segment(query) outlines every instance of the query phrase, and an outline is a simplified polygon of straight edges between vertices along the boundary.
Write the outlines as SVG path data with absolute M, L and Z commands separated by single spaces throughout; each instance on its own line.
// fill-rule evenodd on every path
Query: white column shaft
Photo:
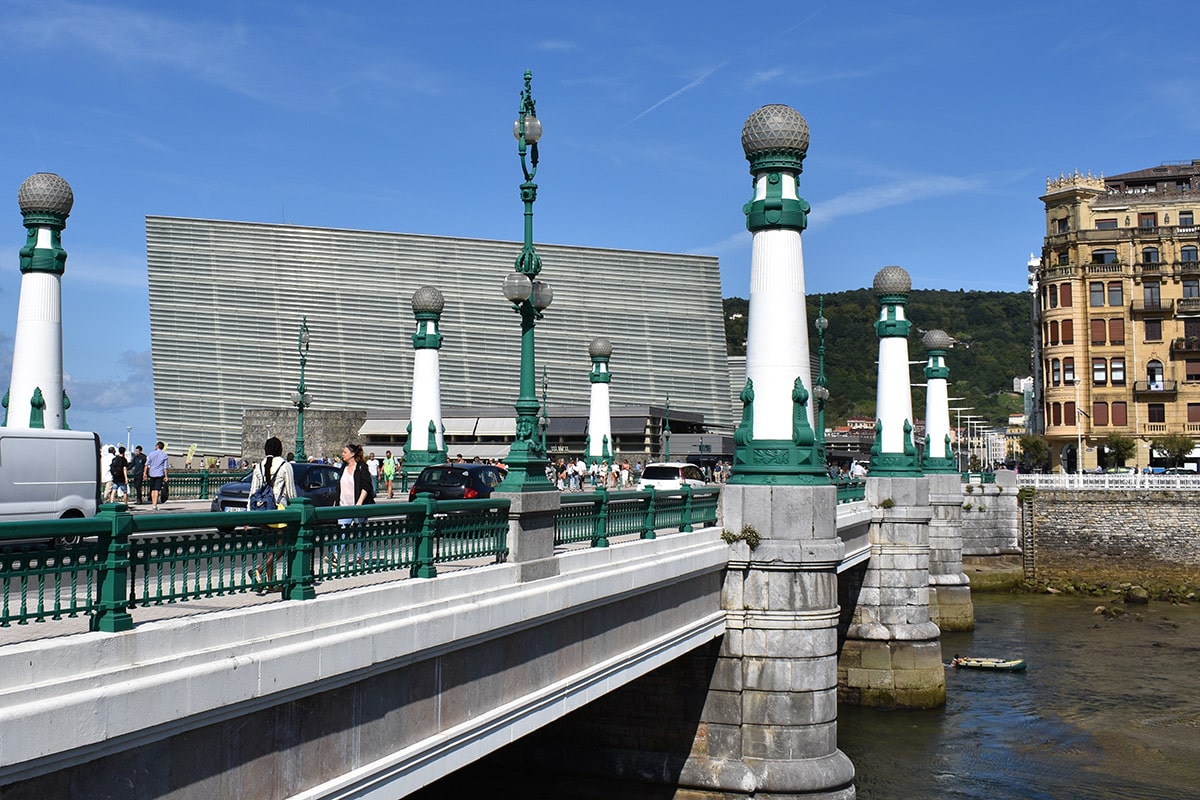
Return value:
M 44 272 L 29 272 L 22 276 L 16 328 L 14 337 L 11 380 L 9 387 L 9 427 L 26 428 L 29 423 L 32 396 L 35 388 L 40 388 L 46 404 L 44 411 L 44 428 L 63 429 L 63 373 L 61 299 L 61 276 Z
M 440 397 L 440 371 L 439 350 L 430 348 L 423 348 L 414 350 L 414 367 L 411 412 L 410 420 L 412 427 L 411 440 L 409 444 L 410 451 L 425 451 L 428 446 L 428 431 L 430 420 L 434 422 L 436 433 L 436 443 L 439 450 L 444 449 L 443 424 Z
M 614 450 L 611 431 L 610 402 L 609 384 L 604 382 L 591 383 L 589 418 L 589 443 L 588 456 L 595 458 L 603 457 L 604 443 L 604 438 L 608 437 L 610 457 Z
M 950 454 L 946 440 L 950 430 L 948 403 L 948 384 L 944 378 L 934 378 L 927 381 L 926 424 L 926 452 L 932 458 L 948 458 Z M 937 357 L 937 361 L 944 362 L 943 357 Z
M 912 410 L 907 339 L 900 337 L 886 337 L 880 338 L 877 392 L 877 417 L 883 424 L 882 453 L 904 453 L 904 422 L 912 420 Z
M 804 267 L 800 233 L 794 230 L 773 229 L 755 232 L 753 237 L 747 344 L 747 376 L 754 385 L 754 414 L 753 437 L 757 439 L 790 439 L 792 435 L 792 392 L 795 379 L 800 377 L 806 390 L 812 391 L 805 295 Z M 813 404 L 811 398 L 808 407 L 809 423 L 813 424 Z M 794 197 L 794 181 L 784 174 L 784 187 L 792 185 Z

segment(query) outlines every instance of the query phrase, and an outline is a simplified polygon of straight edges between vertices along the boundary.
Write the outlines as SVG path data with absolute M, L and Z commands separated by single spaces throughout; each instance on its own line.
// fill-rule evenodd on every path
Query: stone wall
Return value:
M 973 557 L 1013 555 L 1020 552 L 1018 493 L 1015 473 L 1005 471 L 996 473 L 996 482 L 989 484 L 963 484 L 963 509 L 961 514 L 962 554 L 964 558 Z
M 305 411 L 305 451 L 308 456 L 330 458 L 340 456 L 342 447 L 349 442 L 361 442 L 358 432 L 366 421 L 366 410 L 310 410 Z M 294 449 L 296 433 L 297 413 L 294 408 L 282 409 L 246 409 L 243 414 L 242 431 L 242 457 L 256 459 L 262 455 L 265 440 L 274 435 L 282 440 L 285 453 Z
M 1036 492 L 1032 501 L 1034 549 L 1037 578 L 1045 580 L 1068 576 L 1136 581 L 1143 578 L 1200 580 L 1200 507 L 1193 492 L 1180 491 L 1082 491 L 1041 489 Z

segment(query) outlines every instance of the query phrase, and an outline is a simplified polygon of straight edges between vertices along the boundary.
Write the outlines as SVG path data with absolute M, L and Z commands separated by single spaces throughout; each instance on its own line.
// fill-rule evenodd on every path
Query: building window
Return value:
M 1162 390 L 1164 377 L 1163 366 L 1162 362 L 1157 360 L 1152 360 L 1147 363 L 1147 379 L 1150 389 L 1157 391 Z
M 1062 408 L 1060 403 L 1056 402 L 1052 404 L 1052 424 L 1056 426 L 1062 426 Z
M 1125 385 L 1125 358 L 1113 358 L 1110 362 L 1110 376 L 1112 385 L 1117 386 L 1121 386 Z
M 1200 403 L 1187 403 L 1187 423 L 1196 423 L 1200 422 Z
M 1147 418 L 1149 423 L 1165 423 L 1165 405 L 1161 403 L 1149 403 L 1147 406 Z
M 1157 227 L 1157 214 L 1153 212 L 1144 212 L 1138 214 L 1138 226 L 1142 229 L 1152 229 Z
M 1105 298 L 1105 288 L 1103 282 L 1091 282 L 1089 285 L 1089 305 L 1092 307 L 1103 307 Z
M 1142 263 L 1159 263 L 1159 251 L 1157 247 L 1145 247 L 1141 252 L 1141 257 Z
M 1106 426 L 1109 424 L 1108 415 L 1108 406 L 1106 402 L 1094 402 L 1092 410 L 1092 424 L 1096 426 Z
M 1144 304 L 1146 309 L 1156 309 L 1161 307 L 1160 284 L 1156 281 L 1152 282 L 1144 282 L 1143 289 Z
M 1060 305 L 1063 307 L 1070 307 L 1072 304 L 1072 291 L 1071 284 L 1065 283 L 1061 285 L 1059 293 L 1060 297 Z
M 1195 339 L 1200 339 L 1200 319 L 1194 318 L 1184 318 L 1184 337 L 1190 340 Z
M 1108 305 L 1114 307 L 1123 307 L 1123 284 L 1119 281 L 1108 282 L 1107 288 L 1108 296 Z
M 1057 262 L 1059 266 L 1065 266 L 1069 265 L 1069 253 L 1064 251 L 1057 254 Z
M 1181 248 L 1181 261 L 1187 263 L 1193 263 L 1200 260 L 1200 252 L 1196 246 L 1192 245 L 1188 245 Z
M 1106 321 L 1102 319 L 1093 319 L 1090 323 L 1091 335 L 1090 340 L 1092 345 L 1104 345 L 1106 342 L 1107 328 Z
M 1056 345 L 1059 343 L 1059 321 L 1051 321 L 1049 324 L 1049 344 Z
M 1113 345 L 1124 345 L 1124 318 L 1118 318 L 1109 320 L 1109 343 Z
M 1186 279 L 1182 281 L 1183 297 L 1186 298 L 1195 298 L 1200 297 L 1200 280 L 1194 279 Z
M 1063 414 L 1064 424 L 1074 427 L 1077 423 L 1078 417 L 1075 404 L 1073 401 L 1067 401 L 1063 407 Z
M 1125 401 L 1119 401 L 1111 403 L 1111 424 L 1114 426 L 1125 426 L 1128 424 L 1127 419 L 1127 407 Z
M 1179 211 L 1177 221 L 1179 226 L 1189 227 L 1194 225 L 1193 216 L 1193 212 L 1189 210 L 1187 211 Z
M 1162 319 L 1148 319 L 1144 321 L 1145 331 L 1145 341 L 1162 341 Z
M 1056 233 L 1061 234 L 1068 233 L 1070 229 L 1069 224 L 1069 220 L 1066 218 L 1057 220 Z
M 1073 357 L 1067 357 L 1062 360 L 1063 378 L 1064 385 L 1074 385 L 1075 379 Z
M 1200 381 L 1200 359 L 1187 359 L 1185 362 L 1185 379 L 1188 381 Z
M 1063 320 L 1061 324 L 1061 338 L 1062 344 L 1066 345 L 1073 344 L 1073 320 Z
M 1052 386 L 1056 387 L 1061 385 L 1061 365 L 1059 359 L 1051 359 L 1051 368 Z
M 1095 228 L 1098 230 L 1115 230 L 1118 226 L 1118 222 L 1116 218 L 1095 219 Z
M 1092 263 L 1097 264 L 1113 264 L 1118 263 L 1117 258 L 1117 250 L 1109 248 L 1103 248 L 1092 251 Z
M 1049 285 L 1049 302 L 1050 308 L 1058 308 L 1058 289 L 1057 285 Z
M 1107 385 L 1107 363 L 1106 359 L 1100 358 L 1095 358 L 1092 363 L 1093 373 L 1093 384 L 1097 386 Z

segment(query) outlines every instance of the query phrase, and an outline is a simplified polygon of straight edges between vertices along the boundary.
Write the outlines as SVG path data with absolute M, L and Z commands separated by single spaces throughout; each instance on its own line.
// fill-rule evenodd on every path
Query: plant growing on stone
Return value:
M 730 545 L 738 541 L 745 541 L 751 550 L 755 550 L 762 539 L 756 529 L 752 526 L 747 524 L 743 526 L 740 532 L 736 533 L 724 528 L 720 537 Z
M 879 502 L 879 507 L 886 509 L 892 508 L 895 504 L 893 498 L 885 498 Z
M 972 509 L 973 505 L 972 503 L 968 502 L 969 503 L 965 503 L 964 502 L 963 509 L 968 511 Z

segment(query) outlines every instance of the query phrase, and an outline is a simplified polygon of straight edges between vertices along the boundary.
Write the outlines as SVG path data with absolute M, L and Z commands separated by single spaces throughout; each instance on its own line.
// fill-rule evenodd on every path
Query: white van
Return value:
M 0 428 L 0 521 L 93 517 L 96 513 L 102 489 L 100 485 L 100 440 L 96 433 L 80 431 Z

